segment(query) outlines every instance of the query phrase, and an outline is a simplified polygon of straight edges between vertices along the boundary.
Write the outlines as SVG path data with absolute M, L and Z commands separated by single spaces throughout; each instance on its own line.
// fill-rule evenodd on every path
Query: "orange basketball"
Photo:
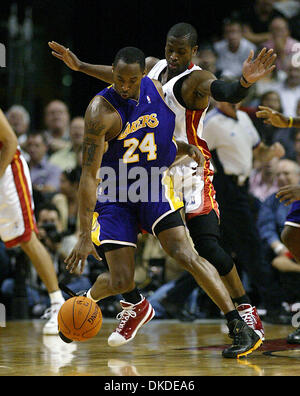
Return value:
M 75 341 L 85 341 L 95 336 L 99 331 L 102 325 L 102 312 L 98 305 L 89 298 L 82 296 L 77 296 L 69 299 L 62 305 L 58 314 L 58 324 L 59 330 L 67 339 Z

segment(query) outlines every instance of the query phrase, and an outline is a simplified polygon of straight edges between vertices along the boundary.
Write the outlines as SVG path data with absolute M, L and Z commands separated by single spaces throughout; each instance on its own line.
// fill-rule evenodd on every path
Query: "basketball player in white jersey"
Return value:
M 219 212 L 212 183 L 213 169 L 209 161 L 211 156 L 205 141 L 201 137 L 203 119 L 208 108 L 210 95 L 217 101 L 240 102 L 248 93 L 248 88 L 259 79 L 272 72 L 276 68 L 273 64 L 276 58 L 272 50 L 263 49 L 255 60 L 253 50 L 243 65 L 242 75 L 239 81 L 229 83 L 219 80 L 211 73 L 191 64 L 192 57 L 197 53 L 197 31 L 190 25 L 183 22 L 172 27 L 168 32 L 165 50 L 166 59 L 162 60 L 151 58 L 146 58 L 146 72 L 149 77 L 158 80 L 162 83 L 166 101 L 169 106 L 176 114 L 175 139 L 196 145 L 202 152 L 205 158 L 203 174 L 199 173 L 195 162 L 185 158 L 174 164 L 173 171 L 175 178 L 175 182 L 182 180 L 180 176 L 184 175 L 184 186 L 183 191 L 186 204 L 186 214 L 187 224 L 196 249 L 200 256 L 204 257 L 214 265 L 218 271 L 241 315 L 245 320 L 259 335 L 263 340 L 264 334 L 262 325 L 255 308 L 251 306 L 249 299 L 245 292 L 231 257 L 224 252 L 219 243 Z M 72 70 L 80 71 L 109 83 L 113 83 L 111 66 L 93 65 L 82 62 L 68 49 L 54 42 L 48 44 L 53 50 L 52 54 L 59 59 L 64 61 Z M 234 337 L 238 334 L 239 329 L 231 328 L 229 333 Z
M 37 237 L 37 229 L 33 211 L 32 189 L 29 168 L 18 147 L 18 141 L 14 132 L 8 122 L 0 108 L 0 148 L 1 152 L 0 161 L 0 237 L 8 249 L 19 245 L 32 262 L 38 274 L 45 285 L 48 291 L 51 303 L 49 319 L 46 323 L 42 331 L 46 335 L 58 334 L 57 314 L 64 301 L 62 294 L 58 286 L 57 278 L 53 264 L 49 255 L 45 248 Z

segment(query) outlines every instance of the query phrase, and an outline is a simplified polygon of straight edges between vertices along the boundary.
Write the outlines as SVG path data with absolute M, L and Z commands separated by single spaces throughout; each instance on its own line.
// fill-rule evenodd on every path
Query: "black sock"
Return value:
M 225 317 L 228 323 L 235 319 L 242 320 L 242 319 L 237 310 L 232 310 L 234 311 L 231 311 L 226 314 L 225 313 Z
M 138 289 L 136 288 L 131 291 L 126 293 L 123 293 L 122 295 L 125 301 L 130 303 L 135 304 L 139 303 L 141 300 L 142 299 Z
M 244 294 L 243 296 L 236 298 L 232 298 L 233 303 L 237 305 L 246 304 L 250 304 L 251 306 L 251 302 L 250 299 L 247 294 Z

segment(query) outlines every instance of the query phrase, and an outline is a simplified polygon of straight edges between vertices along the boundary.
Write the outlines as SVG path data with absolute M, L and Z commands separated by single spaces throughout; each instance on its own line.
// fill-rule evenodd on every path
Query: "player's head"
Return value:
M 117 92 L 121 96 L 125 99 L 132 98 L 137 99 L 139 95 L 140 85 L 141 81 L 144 76 L 145 72 L 145 56 L 143 52 L 139 49 L 134 47 L 126 47 L 120 50 L 119 50 L 115 57 L 113 64 L 113 75 L 114 87 Z
M 191 62 L 193 56 L 196 55 L 198 47 L 197 45 L 198 37 L 196 29 L 191 25 L 187 23 L 179 23 L 171 27 L 167 35 L 165 50 L 165 56 L 168 63 L 168 69 L 171 74 L 177 75 L 181 73 L 186 70 Z

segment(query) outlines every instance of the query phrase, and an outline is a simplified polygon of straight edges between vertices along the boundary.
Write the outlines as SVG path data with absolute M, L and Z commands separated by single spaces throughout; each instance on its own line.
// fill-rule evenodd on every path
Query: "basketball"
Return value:
M 89 298 L 82 296 L 77 296 L 69 299 L 62 305 L 58 314 L 58 327 L 60 332 L 68 339 L 74 341 L 85 341 L 97 335 L 102 325 L 102 312 L 98 305 Z

